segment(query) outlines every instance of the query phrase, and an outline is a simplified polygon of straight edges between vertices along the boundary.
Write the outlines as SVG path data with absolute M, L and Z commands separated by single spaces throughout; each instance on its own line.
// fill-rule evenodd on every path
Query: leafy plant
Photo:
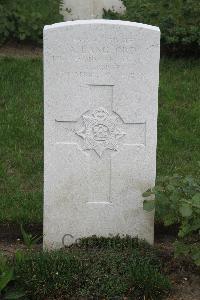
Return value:
M 15 299 L 19 299 L 25 295 L 25 293 L 23 292 L 10 289 L 9 284 L 13 281 L 15 280 L 14 271 L 14 267 L 9 264 L 7 258 L 2 254 L 0 254 L 0 297 L 3 297 L 3 299 L 10 299 L 14 300 Z
M 42 236 L 33 236 L 32 234 L 28 233 L 24 230 L 23 225 L 21 225 L 21 231 L 23 239 L 23 241 L 27 248 L 28 247 L 29 249 L 33 248 L 33 246 L 37 244 L 39 240 L 40 241 L 42 238 Z
M 2 254 L 0 254 L 0 296 L 3 291 L 14 278 L 14 270 L 12 266 L 11 268 L 8 264 L 6 257 Z
M 59 8 L 62 3 L 62 0 L 42 0 L 44 1 L 36 0 L 32 0 L 31 2 L 26 0 L 15 0 L 17 1 L 9 0 L 0 0 L 0 43 L 5 42 L 6 40 L 14 38 L 20 41 L 31 41 L 36 43 L 41 44 L 42 42 L 43 29 L 44 25 L 51 24 L 57 22 L 62 21 L 62 17 L 59 13 Z
M 104 16 L 106 18 L 127 20 L 159 26 L 161 30 L 161 41 L 165 51 L 181 54 L 190 52 L 192 54 L 199 53 L 200 47 L 200 2 L 195 0 L 175 0 L 171 1 L 167 0 L 123 0 L 126 10 L 125 14 L 121 15 L 110 10 L 109 11 L 105 11 Z
M 144 209 L 147 211 L 152 211 L 155 207 L 157 218 L 163 222 L 165 226 L 176 224 L 178 224 L 178 241 L 174 244 L 175 248 L 175 255 L 189 255 L 197 265 L 200 265 L 200 241 L 199 237 L 200 225 L 200 183 L 191 176 L 182 177 L 184 176 L 173 175 L 172 177 L 166 176 L 158 179 L 156 186 L 143 194 L 144 197 L 155 197 L 155 199 L 149 199 L 144 201 Z

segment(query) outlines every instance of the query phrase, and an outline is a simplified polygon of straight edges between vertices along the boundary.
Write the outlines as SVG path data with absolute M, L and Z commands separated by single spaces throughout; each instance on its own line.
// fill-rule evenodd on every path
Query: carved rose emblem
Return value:
M 94 110 L 91 114 L 82 116 L 83 122 L 83 127 L 79 131 L 75 132 L 84 139 L 85 146 L 84 147 L 85 150 L 94 150 L 101 157 L 103 153 L 106 149 L 117 151 L 118 141 L 121 138 L 126 134 L 119 129 L 117 122 L 119 118 L 115 113 L 109 113 L 106 109 L 102 108 L 97 108 L 99 109 Z

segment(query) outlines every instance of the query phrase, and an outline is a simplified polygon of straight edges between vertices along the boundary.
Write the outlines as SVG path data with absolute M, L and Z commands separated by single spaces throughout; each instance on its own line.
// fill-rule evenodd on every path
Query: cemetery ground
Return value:
M 27 232 L 42 235 L 43 139 L 43 112 L 42 59 L 38 57 L 28 57 L 26 52 L 18 57 L 2 57 L 0 61 L 0 119 L 2 123 L 0 131 L 0 165 L 0 229 L 1 235 L 0 250 L 12 257 L 17 249 L 24 250 L 27 254 L 26 263 L 22 266 L 17 265 L 21 280 L 26 282 L 23 288 L 30 287 L 29 293 L 40 291 L 44 298 L 29 298 L 33 299 L 52 299 L 54 291 L 67 289 L 65 276 L 69 276 L 69 290 L 72 291 L 79 288 L 75 284 L 77 277 L 87 278 L 87 288 L 81 290 L 81 295 L 87 295 L 88 291 L 93 294 L 103 286 L 102 294 L 113 295 L 113 287 L 119 294 L 126 284 L 129 277 L 118 273 L 117 267 L 121 266 L 127 276 L 128 270 L 124 267 L 128 264 L 133 265 L 137 262 L 137 267 L 145 261 L 147 279 L 154 278 L 149 288 L 153 294 L 146 294 L 146 299 L 156 299 L 160 294 L 160 290 L 164 291 L 168 289 L 168 284 L 165 274 L 169 277 L 172 283 L 172 290 L 167 299 L 174 299 L 195 300 L 199 299 L 199 285 L 198 268 L 194 266 L 190 260 L 181 258 L 177 259 L 173 258 L 172 243 L 176 238 L 176 228 L 171 227 L 167 230 L 158 224 L 156 226 L 156 238 L 155 249 L 133 240 L 135 250 L 131 257 L 128 249 L 124 250 L 123 246 L 124 242 L 116 239 L 113 247 L 108 249 L 106 242 L 101 240 L 90 240 L 89 251 L 85 251 L 85 244 L 68 250 L 68 259 L 63 258 L 63 253 L 56 253 L 45 257 L 40 253 L 41 245 L 23 244 L 19 224 L 23 224 Z M 199 150 L 200 146 L 199 129 L 200 104 L 199 100 L 200 92 L 199 78 L 200 74 L 200 60 L 161 58 L 161 65 L 159 99 L 158 142 L 157 167 L 157 175 L 171 175 L 175 173 L 186 175 L 190 174 L 200 179 L 199 164 L 200 159 Z M 139 271 L 135 276 L 139 282 L 137 286 L 148 283 Z M 40 280 L 30 280 L 29 274 L 31 267 Z M 144 299 L 140 289 L 133 291 L 138 294 L 138 299 Z M 80 260 L 86 264 L 83 272 L 79 264 Z M 102 275 L 107 272 L 115 274 L 107 277 Z M 65 299 L 58 292 L 56 299 Z M 52 273 L 48 279 L 48 270 L 52 268 Z M 47 268 L 45 272 L 41 273 L 42 266 Z M 161 263 L 154 269 L 153 265 L 158 264 L 158 259 Z M 18 252 L 18 262 L 22 253 Z M 40 286 L 42 281 L 46 289 Z M 97 283 L 101 277 L 100 287 Z M 90 252 L 95 254 L 87 257 Z M 58 276 L 57 272 L 65 275 Z M 50 277 L 52 282 L 47 283 Z M 59 264 L 60 270 L 56 271 Z M 66 268 L 70 271 L 65 273 Z

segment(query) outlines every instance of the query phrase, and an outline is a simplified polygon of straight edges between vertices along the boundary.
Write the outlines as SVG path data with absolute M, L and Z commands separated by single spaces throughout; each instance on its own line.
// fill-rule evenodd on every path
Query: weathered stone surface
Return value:
M 110 9 L 118 12 L 122 12 L 126 9 L 125 8 L 122 3 L 121 0 L 64 0 L 61 10 L 61 11 L 64 16 L 65 21 L 75 20 L 79 20 L 92 19 L 101 18 L 103 14 L 103 9 L 109 10 Z
M 50 248 L 57 248 L 62 247 L 62 240 L 67 245 L 82 237 L 94 235 L 103 236 L 123 234 L 144 238 L 151 243 L 153 242 L 153 215 L 144 211 L 142 193 L 154 184 L 156 173 L 156 156 L 159 65 L 160 33 L 158 28 L 142 24 L 119 21 L 91 20 L 60 23 L 44 27 L 44 84 L 45 106 L 45 139 L 44 190 L 44 246 Z

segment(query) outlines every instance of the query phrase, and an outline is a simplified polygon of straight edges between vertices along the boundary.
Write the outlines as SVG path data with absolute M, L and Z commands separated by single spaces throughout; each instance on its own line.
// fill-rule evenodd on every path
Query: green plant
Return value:
M 12 38 L 16 39 L 20 41 L 30 41 L 42 44 L 42 38 L 43 28 L 45 25 L 55 23 L 60 21 L 63 19 L 59 13 L 59 7 L 63 2 L 60 0 L 45 0 L 41 1 L 37 0 L 32 0 L 31 2 L 24 0 L 15 0 L 17 1 L 9 0 L 0 0 L 0 43 Z
M 14 271 L 13 267 L 10 267 L 5 256 L 4 255 L 0 253 L 0 296 L 4 290 L 8 285 L 14 278 Z
M 138 289 L 134 291 L 135 296 L 137 295 L 138 298 L 150 300 L 153 299 L 159 299 L 164 293 L 168 293 L 171 287 L 169 280 L 162 274 L 161 274 L 159 269 L 157 265 L 155 264 L 151 264 L 149 258 L 138 259 L 137 255 L 133 255 L 130 259 L 129 268 L 130 276 L 130 280 L 133 281 L 133 285 L 138 287 Z
M 10 19 L 10 14 L 9 9 L 5 6 L 6 2 L 1 0 L 0 3 L 0 44 L 6 41 L 10 37 L 10 33 L 15 29 L 14 21 L 11 17 Z
M 195 53 L 199 53 L 200 45 L 200 2 L 195 0 L 147 0 L 123 0 L 126 10 L 125 14 L 121 15 L 112 11 L 104 11 L 104 17 L 106 18 L 127 20 L 159 26 L 161 30 L 161 38 L 162 46 L 169 52 L 181 54 L 185 52 Z
M 142 253 L 136 248 L 131 250 L 115 251 L 110 249 L 98 252 L 88 257 L 84 266 L 84 278 L 85 276 L 84 284 L 80 291 L 80 295 L 86 297 L 92 296 L 95 297 L 101 297 L 111 299 L 115 297 L 120 299 L 124 296 L 130 297 L 130 299 L 149 299 L 153 299 L 161 297 L 170 290 L 170 284 L 168 279 L 160 271 L 160 263 L 158 258 L 155 260 L 151 255 Z
M 24 229 L 22 224 L 21 226 L 20 226 L 23 239 L 24 244 L 30 249 L 34 247 L 33 246 L 37 244 L 39 240 L 40 241 L 42 238 L 42 236 L 32 236 L 34 235 L 27 233 Z
M 173 175 L 172 177 L 168 176 L 159 178 L 156 186 L 143 194 L 144 197 L 150 197 L 153 195 L 156 199 L 144 200 L 144 210 L 149 211 L 156 209 L 156 215 L 159 220 L 163 221 L 164 225 L 168 226 L 174 224 L 178 224 L 179 228 L 178 235 L 179 240 L 174 244 L 175 248 L 175 255 L 190 255 L 194 262 L 198 265 L 200 265 L 200 241 L 199 237 L 200 225 L 200 182 L 191 176 L 182 177 L 184 176 Z
M 162 265 L 154 248 L 143 241 L 127 237 L 121 238 L 117 236 L 112 238 L 101 238 L 93 237 L 81 240 L 76 244 L 63 250 L 47 252 L 39 252 L 35 253 L 31 252 L 17 255 L 15 266 L 17 285 L 27 291 L 28 299 L 42 299 L 46 298 L 57 299 L 60 297 L 63 299 L 86 297 L 113 298 L 126 296 L 132 299 L 144 299 L 145 295 L 147 300 L 161 297 L 170 291 L 170 284 L 166 276 L 161 273 Z
M 11 281 L 12 283 L 15 279 L 14 272 L 14 267 L 11 265 L 9 263 L 7 259 L 4 255 L 0 253 L 0 298 L 3 297 L 3 299 L 11 299 L 11 300 L 23 298 L 22 297 L 26 294 L 23 292 L 11 289 L 9 285 L 10 285 Z
M 42 252 L 33 252 L 25 253 L 17 258 L 15 263 L 16 277 L 17 282 L 19 287 L 23 287 L 27 292 L 28 299 L 43 299 L 50 296 L 52 300 L 63 296 L 67 299 L 75 293 L 79 286 L 79 280 L 81 280 L 81 265 L 78 259 L 74 258 L 73 254 L 68 254 L 63 251 L 53 251 L 49 252 L 46 251 Z

